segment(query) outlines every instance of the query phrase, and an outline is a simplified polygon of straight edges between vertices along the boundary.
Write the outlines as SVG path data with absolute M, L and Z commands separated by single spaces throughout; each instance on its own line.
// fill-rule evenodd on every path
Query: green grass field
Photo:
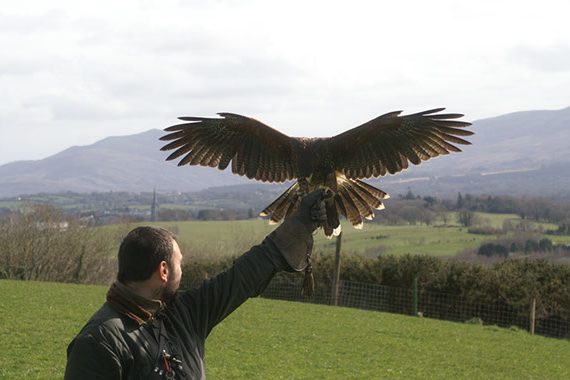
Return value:
M 357 230 L 344 220 L 342 224 L 343 238 L 343 251 L 357 253 L 376 258 L 379 254 L 430 254 L 438 256 L 453 256 L 468 248 L 475 248 L 485 241 L 493 238 L 488 236 L 468 234 L 466 230 L 455 226 L 445 227 L 438 227 L 423 225 L 413 225 L 391 226 L 371 223 L 365 224 L 363 230 Z M 130 225 L 129 228 L 121 227 L 125 232 L 138 225 L 157 225 L 173 231 L 186 249 L 190 250 L 190 254 L 200 256 L 205 252 L 210 256 L 223 256 L 240 254 L 259 242 L 276 227 L 262 220 L 239 220 L 237 221 L 194 221 L 172 222 L 148 222 Z M 334 252 L 335 246 L 335 239 L 326 239 L 320 230 L 315 236 L 315 249 Z M 103 233 L 113 234 L 117 226 L 106 226 L 101 228 Z
M 207 343 L 206 363 L 208 379 L 533 379 L 568 379 L 570 375 L 570 341 L 530 335 L 522 331 L 446 322 L 374 312 L 253 298 L 216 328 Z M 60 379 L 64 371 L 66 346 L 104 299 L 106 287 L 32 282 L 0 281 L 0 338 L 3 346 L 0 352 L 0 379 Z
M 436 256 L 454 256 L 468 249 L 476 248 L 486 241 L 493 240 L 497 236 L 469 234 L 466 229 L 454 224 L 443 226 L 439 223 L 432 225 L 419 224 L 415 225 L 389 225 L 366 222 L 362 230 L 355 230 L 347 221 L 342 222 L 343 239 L 342 244 L 344 252 L 357 253 L 374 258 L 381 254 L 428 254 Z M 257 219 L 255 220 L 218 221 L 148 222 L 142 224 L 158 225 L 175 232 L 185 248 L 193 255 L 200 256 L 205 254 L 215 257 L 240 254 L 259 242 L 276 227 L 264 221 Z M 517 223 L 521 220 L 516 215 L 506 214 L 492 214 L 478 213 L 477 215 L 484 225 L 500 228 L 506 219 Z M 327 240 L 320 230 L 315 236 L 315 249 L 334 252 L 335 239 Z M 126 232 L 137 225 L 126 226 L 113 225 L 101 227 L 101 232 L 111 234 L 120 228 Z M 570 243 L 570 236 L 546 236 L 555 243 Z M 555 228 L 555 225 L 541 225 L 543 229 Z

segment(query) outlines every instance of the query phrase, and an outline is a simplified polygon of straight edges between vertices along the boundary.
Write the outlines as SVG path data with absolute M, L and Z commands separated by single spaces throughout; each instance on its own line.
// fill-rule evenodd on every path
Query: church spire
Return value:
M 157 213 L 158 215 L 158 205 L 156 192 L 156 188 L 154 186 L 153 191 L 153 198 L 151 206 L 151 221 L 154 222 L 158 220 Z

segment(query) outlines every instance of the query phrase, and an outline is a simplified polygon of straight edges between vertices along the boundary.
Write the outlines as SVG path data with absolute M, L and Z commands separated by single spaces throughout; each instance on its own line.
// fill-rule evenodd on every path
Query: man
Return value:
M 118 255 L 118 273 L 117 280 L 108 291 L 106 303 L 93 316 L 68 347 L 65 379 L 205 379 L 204 348 L 205 340 L 213 328 L 247 299 L 260 294 L 278 270 L 302 271 L 307 265 L 313 242 L 312 232 L 327 219 L 322 191 L 318 190 L 304 197 L 297 210 L 262 242 L 236 260 L 230 269 L 207 281 L 200 288 L 177 292 L 182 274 L 181 267 L 183 257 L 173 234 L 163 229 L 151 227 L 139 227 L 130 232 L 121 243 Z

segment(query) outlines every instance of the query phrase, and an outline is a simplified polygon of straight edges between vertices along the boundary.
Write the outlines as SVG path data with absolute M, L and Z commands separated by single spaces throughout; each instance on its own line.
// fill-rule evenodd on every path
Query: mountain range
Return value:
M 369 180 L 391 194 L 398 194 L 411 189 L 414 193 L 444 197 L 454 196 L 459 192 L 477 194 L 500 195 L 551 196 L 570 199 L 570 107 L 559 110 L 525 111 L 474 121 L 472 129 L 476 134 L 469 138 L 473 145 L 463 147 L 463 153 L 433 159 L 397 175 Z M 90 145 L 72 147 L 44 159 L 31 161 L 17 161 L 0 166 L 0 198 L 26 194 L 67 192 L 150 191 L 155 188 L 160 192 L 172 192 L 197 191 L 212 187 L 258 184 L 244 177 L 233 175 L 230 170 L 221 171 L 216 169 L 191 166 L 178 167 L 174 162 L 164 162 L 169 153 L 159 151 L 163 143 L 157 139 L 165 133 L 160 130 L 154 129 L 139 134 L 106 138 Z

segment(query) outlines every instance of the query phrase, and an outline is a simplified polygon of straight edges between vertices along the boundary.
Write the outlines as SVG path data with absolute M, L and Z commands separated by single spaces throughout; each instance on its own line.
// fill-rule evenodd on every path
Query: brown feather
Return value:
M 232 172 L 239 175 L 246 175 L 251 178 L 268 180 L 268 172 L 283 172 L 278 166 L 291 159 L 291 138 L 253 119 L 230 113 L 220 113 L 221 118 L 183 117 L 179 119 L 189 122 L 172 126 L 165 129 L 169 134 L 161 137 L 161 141 L 171 141 L 161 148 L 167 150 L 177 149 L 167 158 L 171 160 L 183 157 L 179 165 L 192 164 L 190 165 L 216 166 L 223 170 L 232 162 Z M 263 170 L 258 170 L 260 156 L 265 152 L 272 157 L 274 166 Z M 294 172 L 279 176 L 280 181 L 295 178 Z
M 424 161 L 459 149 L 451 144 L 469 144 L 458 136 L 470 136 L 472 132 L 459 129 L 468 126 L 470 123 L 449 119 L 462 118 L 462 114 L 437 114 L 444 109 L 439 108 L 399 117 L 399 113 L 390 113 L 379 117 L 350 130 L 331 138 L 329 150 L 334 158 L 336 170 L 344 171 L 348 177 L 353 179 L 384 175 L 387 173 L 394 174 L 409 167 L 408 161 L 416 165 Z M 366 161 L 363 165 L 363 155 Z
M 199 163 L 202 159 L 205 154 L 209 151 L 210 147 L 206 145 L 200 145 L 195 148 L 192 152 L 192 157 L 188 164 L 193 165 L 198 165 Z
M 346 187 L 347 191 L 350 193 L 351 197 L 356 205 L 361 217 L 369 218 L 374 216 L 374 209 L 360 194 L 354 187 L 350 184 L 351 185 Z
M 338 213 L 348 219 L 347 216 L 347 214 L 346 207 L 342 198 L 339 193 L 336 193 L 334 197 L 335 203 Z
M 340 188 L 338 193 L 343 200 L 344 206 L 345 204 L 347 214 L 346 215 L 347 219 L 354 225 L 362 224 L 362 219 L 358 210 L 358 209 L 350 195 L 345 188 Z
M 472 131 L 462 129 L 452 128 L 444 126 L 438 125 L 437 128 L 438 130 L 448 134 L 462 136 L 470 136 L 474 134 Z
M 284 192 L 274 201 L 263 210 L 261 211 L 260 215 L 265 216 L 272 216 L 277 209 L 283 208 L 284 205 L 290 201 L 291 193 L 296 193 L 299 186 L 295 183 L 291 186 Z
M 366 190 L 359 186 L 360 185 L 356 182 L 359 180 L 350 180 L 354 191 L 358 192 L 359 195 L 366 204 L 374 209 L 376 209 L 381 203 L 381 201 L 379 200 L 371 194 Z

